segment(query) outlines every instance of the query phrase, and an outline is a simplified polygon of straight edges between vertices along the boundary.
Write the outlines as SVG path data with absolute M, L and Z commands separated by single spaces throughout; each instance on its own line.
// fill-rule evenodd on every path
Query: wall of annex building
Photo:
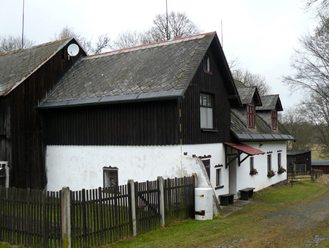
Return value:
M 287 170 L 287 161 L 286 146 L 286 142 L 282 141 L 275 141 L 271 142 L 255 142 L 253 143 L 245 142 L 245 144 L 261 150 L 266 153 L 263 155 L 254 155 L 254 168 L 259 172 L 255 175 L 250 175 L 250 157 L 244 161 L 241 165 L 237 167 L 237 190 L 239 190 L 248 187 L 254 187 L 256 192 L 257 191 L 267 187 L 278 183 L 287 179 L 287 172 L 281 173 L 283 174 L 278 174 L 278 154 L 281 153 L 281 166 Z M 267 166 L 267 159 L 268 155 L 271 155 L 271 164 L 272 170 L 276 173 L 272 178 L 267 176 L 268 171 Z M 243 158 L 245 154 L 240 156 Z
M 72 190 L 89 189 L 103 187 L 103 167 L 113 166 L 118 168 L 118 174 L 119 184 L 126 184 L 128 179 L 142 182 L 148 180 L 156 180 L 158 175 L 167 178 L 189 176 L 193 173 L 198 174 L 198 187 L 209 187 L 209 181 L 206 175 L 206 171 L 203 166 L 202 157 L 210 155 L 210 178 L 212 185 L 215 185 L 216 181 L 215 165 L 223 164 L 221 178 L 224 187 L 216 191 L 216 195 L 221 194 L 228 193 L 228 187 L 224 186 L 228 184 L 228 170 L 225 169 L 225 150 L 223 144 L 203 144 L 201 145 L 194 145 L 148 146 L 51 146 L 47 146 L 46 151 L 46 166 L 48 183 L 46 189 L 52 191 L 59 190 L 66 185 Z

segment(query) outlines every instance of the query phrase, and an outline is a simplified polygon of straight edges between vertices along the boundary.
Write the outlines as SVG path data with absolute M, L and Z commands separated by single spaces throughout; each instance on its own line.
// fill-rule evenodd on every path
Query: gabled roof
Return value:
M 256 110 L 272 110 L 283 111 L 282 105 L 278 94 L 274 95 L 271 95 L 261 96 L 261 100 L 263 105 L 261 106 L 256 107 Z
M 238 95 L 223 52 L 215 32 L 212 32 L 173 40 L 145 45 L 111 52 L 103 54 L 85 57 L 76 64 L 61 81 L 58 85 L 42 105 L 41 108 L 46 108 L 108 103 L 128 101 L 137 101 L 155 99 L 162 99 L 177 98 L 183 96 L 205 54 L 210 46 L 214 46 L 216 51 L 219 63 L 224 64 L 222 74 L 230 95 L 230 99 L 234 98 L 238 105 L 240 104 Z
M 294 140 L 294 137 L 283 127 L 281 123 L 278 122 L 278 130 L 272 130 L 270 126 L 256 113 L 256 122 L 255 129 L 249 129 L 247 126 L 247 120 L 246 111 L 239 109 L 231 109 L 231 130 L 235 137 L 241 142 L 246 141 L 265 141 L 288 140 Z
M 246 86 L 241 82 L 237 80 L 234 80 L 235 85 L 238 91 L 239 96 L 243 105 L 252 104 L 253 104 L 256 106 L 261 106 L 262 104 L 261 98 L 257 89 L 257 87 L 253 86 Z
M 68 43 L 73 39 L 71 38 L 68 38 L 60 40 L 43 44 L 26 49 L 22 49 L 5 53 L 0 54 L 0 96 L 6 96 L 39 68 L 45 63 L 59 51 Z
M 258 91 L 256 87 L 247 87 L 243 88 L 237 88 L 242 104 L 245 105 L 253 103 L 255 106 L 259 106 L 262 104 L 261 99 L 259 95 Z

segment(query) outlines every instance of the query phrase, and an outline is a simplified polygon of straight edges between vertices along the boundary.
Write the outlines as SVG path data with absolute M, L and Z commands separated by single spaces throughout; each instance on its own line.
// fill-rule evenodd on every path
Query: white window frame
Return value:
M 214 100 L 212 96 L 208 94 L 202 94 L 204 93 L 200 94 L 200 125 L 201 129 L 212 129 L 214 128 L 213 121 L 213 104 L 214 104 L 213 100 Z
M 118 186 L 118 169 L 117 167 L 113 167 L 109 166 L 110 167 L 103 167 L 103 188 Z
M 216 169 L 216 187 L 221 186 L 221 180 L 222 182 L 221 176 L 222 172 L 221 174 L 221 168 L 217 168 L 219 169 Z

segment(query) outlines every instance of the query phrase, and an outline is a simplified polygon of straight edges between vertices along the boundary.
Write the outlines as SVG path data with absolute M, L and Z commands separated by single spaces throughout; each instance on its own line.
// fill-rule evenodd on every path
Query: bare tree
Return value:
M 165 40 L 183 37 L 191 35 L 200 33 L 201 31 L 199 27 L 193 22 L 189 18 L 186 13 L 176 12 L 171 11 L 168 16 L 168 35 L 167 32 L 167 20 L 165 14 L 158 14 L 153 21 L 153 27 L 147 32 L 152 39 L 153 42 L 165 41 Z
M 318 11 L 322 11 L 327 9 L 329 5 L 329 1 L 327 0 L 305 0 L 305 6 L 306 10 L 310 10 L 313 7 L 315 7 L 315 9 L 318 13 Z
M 110 42 L 111 40 L 107 33 L 99 36 L 95 44 L 92 41 L 92 39 L 88 39 L 80 34 L 77 33 L 73 31 L 73 29 L 67 26 L 62 29 L 60 33 L 55 35 L 54 37 L 55 41 L 57 39 L 61 39 L 69 37 L 72 37 L 76 39 L 86 51 L 89 54 L 97 54 L 109 49 L 113 47 L 111 45 Z
M 247 86 L 256 86 L 260 95 L 265 95 L 269 94 L 270 90 L 270 86 L 266 83 L 266 81 L 265 77 L 259 74 L 254 74 L 250 72 L 250 71 L 246 69 L 244 70 L 240 68 L 233 70 L 232 73 L 233 78 L 244 83 Z
M 138 32 L 125 31 L 119 35 L 115 42 L 114 41 L 115 48 L 119 49 L 138 45 L 145 44 L 173 39 L 187 36 L 197 34 L 202 32 L 200 28 L 193 22 L 189 19 L 186 13 L 176 12 L 171 12 L 168 16 L 168 30 L 167 27 L 167 19 L 165 14 L 158 14 L 153 21 L 153 25 L 150 29 L 143 32 L 138 33 Z
M 312 143 L 316 141 L 315 134 L 313 131 L 314 128 L 312 123 L 309 122 L 304 113 L 305 111 L 303 107 L 300 106 L 293 109 L 290 109 L 284 112 L 281 117 L 281 122 L 288 131 L 295 137 L 296 141 L 291 142 L 289 146 L 290 150 L 300 151 L 305 150 L 309 150 Z
M 284 77 L 284 82 L 296 90 L 301 89 L 305 95 L 302 104 L 304 108 L 304 114 L 314 126 L 314 132 L 316 132 L 319 140 L 325 145 L 325 151 L 329 152 L 329 52 L 329 31 L 328 18 L 321 16 L 319 24 L 312 33 L 304 36 L 300 38 L 301 49 L 295 50 L 291 65 L 294 70 L 294 75 Z
M 35 42 L 24 37 L 24 43 L 23 41 L 24 46 L 22 48 L 22 38 L 19 36 L 14 36 L 10 35 L 8 36 L 0 36 L 0 53 L 2 53 L 20 49 L 24 49 L 32 46 L 36 43 Z
M 131 31 L 128 30 L 124 31 L 119 34 L 114 42 L 114 48 L 116 49 L 120 49 L 137 46 L 141 44 L 141 34 L 135 31 Z

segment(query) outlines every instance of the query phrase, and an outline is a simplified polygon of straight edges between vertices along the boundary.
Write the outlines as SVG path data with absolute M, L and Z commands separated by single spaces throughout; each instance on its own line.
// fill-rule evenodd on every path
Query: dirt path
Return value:
M 294 206 L 291 208 L 275 212 L 265 216 L 263 220 L 269 228 L 269 233 L 271 228 L 282 228 L 282 233 L 297 234 L 303 235 L 309 233 L 325 220 L 329 221 L 329 194 L 326 194 L 319 198 L 315 201 L 309 204 L 300 206 Z M 298 248 L 299 247 L 314 247 L 318 246 L 321 242 L 328 239 L 329 237 L 325 236 L 315 235 L 313 239 L 304 244 L 299 244 Z M 249 203 L 243 203 L 230 209 L 229 208 L 223 211 L 224 216 L 229 214 L 237 210 L 244 208 L 248 204 L 255 204 L 251 202 Z M 218 246 L 218 248 L 241 247 L 242 243 L 244 243 L 242 239 L 238 240 L 234 240 L 229 244 Z M 321 183 L 329 185 L 329 175 L 325 175 L 322 179 Z M 274 246 L 265 246 L 268 247 L 276 247 Z

